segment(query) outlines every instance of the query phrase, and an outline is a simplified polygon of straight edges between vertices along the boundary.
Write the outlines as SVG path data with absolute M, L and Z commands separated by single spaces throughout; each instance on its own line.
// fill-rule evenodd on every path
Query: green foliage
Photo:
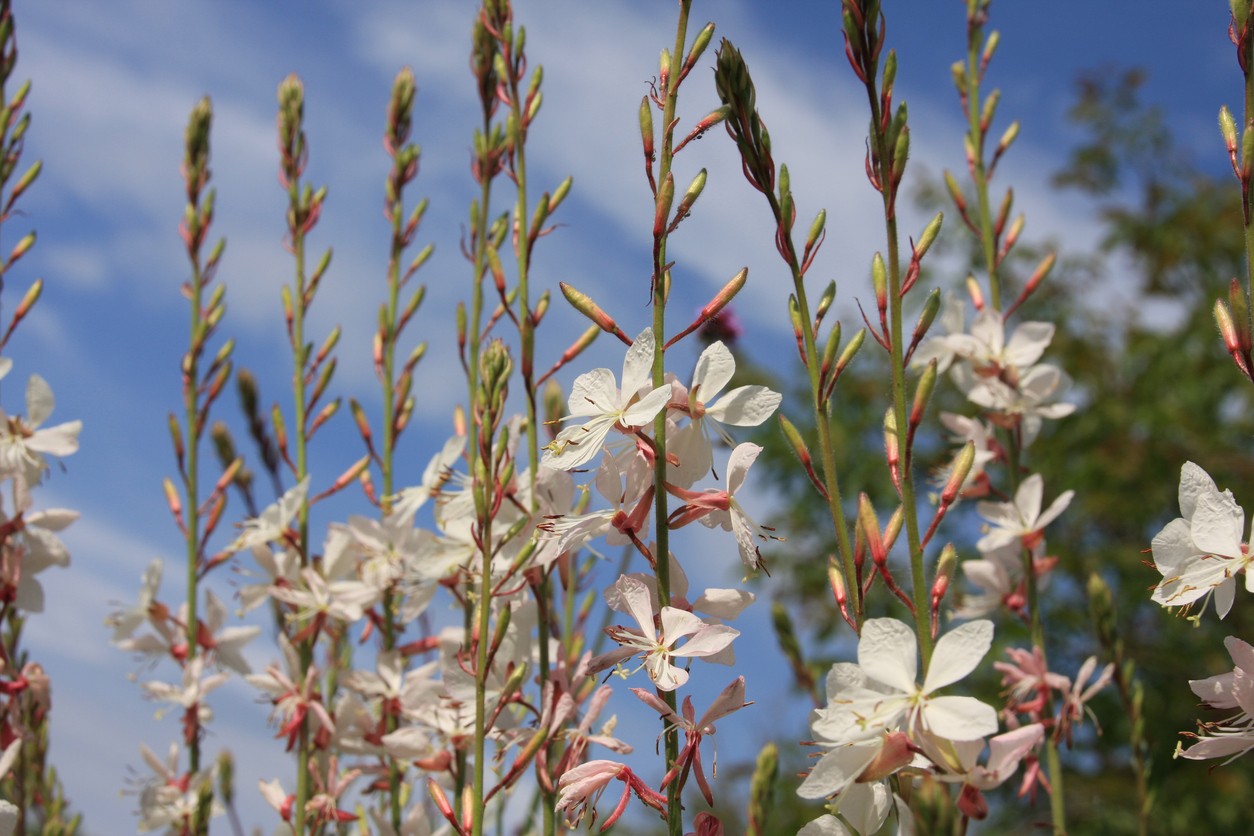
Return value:
M 1243 762 L 1211 771 L 1211 764 L 1172 759 L 1179 732 L 1193 730 L 1199 709 L 1187 682 L 1232 669 L 1221 639 L 1254 633 L 1252 609 L 1240 600 L 1223 623 L 1208 612 L 1197 626 L 1149 602 L 1149 590 L 1160 578 L 1149 559 L 1149 540 L 1179 511 L 1176 496 L 1181 464 L 1195 460 L 1248 509 L 1254 501 L 1253 396 L 1216 337 L 1210 310 L 1231 276 L 1244 274 L 1239 192 L 1233 184 L 1200 171 L 1176 143 L 1160 111 L 1140 101 L 1141 71 L 1084 76 L 1071 116 L 1089 136 L 1054 180 L 1058 187 L 1076 189 L 1094 198 L 1104 225 L 1101 252 L 1083 258 L 1068 254 L 1016 318 L 1055 322 L 1058 329 L 1046 359 L 1071 374 L 1076 414 L 1048 425 L 1030 450 L 1032 468 L 1043 475 L 1048 498 L 1074 488 L 1076 501 L 1050 530 L 1049 544 L 1061 562 L 1043 595 L 1052 669 L 1071 674 L 1090 653 L 1109 661 L 1090 625 L 1084 580 L 1094 571 L 1112 588 L 1116 640 L 1133 667 L 1143 702 L 1155 834 L 1242 832 L 1254 780 Z M 829 531 L 824 507 L 796 465 L 790 447 L 777 437 L 760 458 L 787 511 L 774 524 L 790 538 L 777 552 L 775 581 L 811 640 L 831 649 L 833 637 L 848 637 L 827 587 L 826 556 L 834 547 L 830 537 L 798 536 L 797 532 Z M 1092 703 L 1102 734 L 1081 734 L 1063 759 L 1076 779 L 1066 782 L 1070 834 L 1138 833 L 1128 705 L 1111 686 Z M 883 462 L 865 450 L 882 442 L 878 409 L 886 375 L 877 352 L 867 352 L 848 370 L 837 389 L 834 429 L 842 484 L 850 491 L 884 489 Z M 954 540 L 964 558 L 972 557 L 977 524 L 969 502 L 947 520 L 944 538 Z M 1023 820 L 1024 803 L 1005 788 L 982 832 L 1000 832 Z M 1044 252 L 1022 244 L 1005 268 L 1010 287 L 1019 287 Z M 1027 631 L 1004 615 L 998 620 L 999 642 L 1027 644 Z M 958 392 L 941 383 L 932 410 L 967 411 Z M 803 382 L 798 374 L 788 415 L 802 426 Z M 920 190 L 926 209 L 934 211 L 945 190 L 935 184 Z M 962 270 L 933 282 L 961 293 Z M 933 467 L 950 455 L 937 437 L 930 448 Z M 961 241 L 974 263 L 979 259 L 969 236 Z M 1043 799 L 1038 799 L 1034 818 L 1049 818 Z M 996 703 L 991 673 L 984 694 Z M 953 251 L 955 235 L 940 241 Z

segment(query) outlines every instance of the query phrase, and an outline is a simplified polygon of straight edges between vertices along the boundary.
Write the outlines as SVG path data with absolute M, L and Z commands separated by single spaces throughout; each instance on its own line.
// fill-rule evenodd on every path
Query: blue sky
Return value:
M 84 419 L 81 451 L 37 493 L 36 505 L 74 507 L 84 515 L 67 536 L 75 564 L 44 576 L 49 608 L 27 627 L 29 644 L 54 677 L 54 758 L 92 834 L 128 832 L 134 800 L 117 795 L 141 740 L 159 750 L 178 733 L 175 717 L 157 722 L 128 675 L 136 664 L 109 646 L 102 622 L 112 603 L 133 600 L 143 565 L 181 550 L 159 486 L 173 469 L 164 416 L 179 403 L 178 358 L 185 346 L 186 310 L 177 288 L 187 272 L 176 228 L 183 200 L 178 171 L 187 112 L 202 93 L 213 96 L 217 233 L 229 239 L 219 277 L 228 286 L 226 333 L 238 338 L 237 361 L 257 371 L 266 400 L 283 399 L 291 362 L 281 328 L 278 287 L 290 277 L 290 261 L 281 246 L 284 197 L 275 180 L 274 87 L 290 71 L 305 79 L 312 182 L 328 184 L 330 197 L 311 247 L 335 247 L 335 260 L 315 308 L 314 332 L 343 324 L 337 392 L 378 407 L 368 350 L 374 308 L 382 297 L 387 232 L 379 211 L 387 162 L 379 144 L 391 78 L 402 65 L 413 65 L 419 86 L 414 138 L 425 150 L 413 194 L 432 199 L 420 239 L 436 242 L 437 255 L 421 274 L 430 291 L 415 327 L 432 348 L 416 383 L 422 406 L 405 452 L 412 481 L 449 430 L 448 416 L 464 389 L 453 351 L 452 308 L 466 291 L 468 272 L 456 244 L 474 188 L 467 172 L 469 137 L 478 115 L 466 58 L 473 3 L 161 3 L 150 1 L 18 3 L 19 77 L 33 78 L 27 160 L 44 159 L 44 172 L 3 237 L 36 227 L 40 242 L 9 279 L 8 306 L 35 275 L 46 279 L 44 298 L 11 347 L 15 381 L 39 372 L 59 397 L 54 420 Z M 633 333 L 645 324 L 651 202 L 640 170 L 636 110 L 662 46 L 673 41 L 673 2 L 519 1 L 515 15 L 528 29 L 528 56 L 545 67 L 545 106 L 532 134 L 531 177 L 537 193 L 572 173 L 576 186 L 559 217 L 564 226 L 540 245 L 535 276 L 550 287 L 562 279 L 595 295 Z M 1056 0 L 1050 3 L 995 3 L 993 23 L 1003 40 L 989 80 L 1004 89 L 998 123 L 1022 120 L 1023 135 L 999 172 L 1001 183 L 1013 183 L 1032 238 L 1057 237 L 1065 253 L 1094 246 L 1093 206 L 1047 186 L 1078 134 L 1065 120 L 1078 71 L 1103 66 L 1148 67 L 1147 100 L 1162 105 L 1179 137 L 1210 170 L 1227 167 L 1214 122 L 1220 103 L 1240 103 L 1240 79 L 1226 35 L 1227 3 Z M 876 198 L 861 175 L 866 105 L 840 50 L 835 2 L 697 3 L 696 23 L 713 17 L 749 60 L 778 159 L 789 164 L 803 219 L 825 205 L 830 236 L 813 275 L 841 280 L 843 305 L 862 294 L 869 257 L 881 243 Z M 750 266 L 750 282 L 738 303 L 756 359 L 790 358 L 782 283 L 761 199 L 745 184 L 727 138 L 716 131 L 680 158 L 680 181 L 706 165 L 711 184 L 674 242 L 677 311 L 694 310 L 743 265 Z M 889 2 L 889 41 L 901 51 L 897 99 L 910 102 L 914 167 L 960 169 L 962 124 L 948 70 L 965 43 L 961 3 Z M 245 822 L 268 822 L 253 789 L 257 779 L 289 775 L 291 768 L 263 724 L 267 709 L 241 684 L 218 693 L 212 746 L 229 745 L 243 761 L 239 783 Z M 327 481 L 360 454 L 347 422 L 315 454 L 315 477 Z M 541 356 L 555 356 L 584 323 L 559 302 L 542 332 Z M 686 87 L 686 125 L 717 104 L 707 72 L 699 70 Z M 620 348 L 605 340 L 578 367 L 621 365 Z M 753 693 L 762 710 L 804 711 L 778 693 Z M 21 387 L 3 390 L 5 408 L 19 412 Z M 926 219 L 911 208 L 903 228 L 915 233 Z M 225 398 L 219 414 L 234 419 L 233 398 Z M 263 664 L 272 654 L 259 641 L 255 657 Z

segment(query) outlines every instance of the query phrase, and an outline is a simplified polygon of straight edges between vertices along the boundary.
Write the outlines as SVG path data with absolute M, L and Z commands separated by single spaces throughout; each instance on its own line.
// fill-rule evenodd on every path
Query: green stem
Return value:
M 200 528 L 198 478 L 199 448 L 200 434 L 198 430 L 198 389 L 200 376 L 199 359 L 203 344 L 203 296 L 204 284 L 200 252 L 191 253 L 192 262 L 190 332 L 187 368 L 184 373 L 184 402 L 186 446 L 185 494 L 187 619 L 185 626 L 188 651 L 186 665 L 196 658 L 198 647 L 198 606 L 199 532 Z M 199 736 L 197 732 L 188 743 L 189 753 L 189 772 L 194 773 L 200 769 Z
M 294 412 L 294 436 L 296 456 L 296 478 L 298 483 L 306 478 L 308 471 L 306 427 L 306 402 L 305 381 L 307 354 L 305 347 L 304 324 L 306 301 L 305 236 L 299 228 L 292 228 L 292 249 L 295 261 L 294 290 L 292 301 L 292 344 L 294 365 L 293 384 Z M 305 807 L 310 797 L 311 785 L 309 772 L 311 743 L 308 718 L 301 724 L 298 742 L 296 788 L 294 804 L 295 832 L 302 835 L 305 827 Z M 308 499 L 301 504 L 297 517 L 298 550 L 303 568 L 309 566 L 309 550 Z M 298 648 L 301 671 L 307 671 L 313 664 L 314 638 L 302 640 Z M 299 183 L 293 178 L 290 189 L 290 198 L 294 213 L 300 201 Z
M 660 606 L 668 606 L 671 599 L 669 552 L 668 505 L 666 488 L 666 409 L 657 415 L 654 427 L 655 455 L 655 561 Z M 660 185 L 671 175 L 675 116 L 688 21 L 692 0 L 681 0 L 674 47 L 671 53 L 663 112 L 663 139 L 659 159 L 657 181 Z M 665 221 L 655 238 L 652 286 L 653 309 L 652 326 L 655 343 L 651 384 L 656 388 L 665 385 L 665 358 L 666 248 L 668 235 Z M 672 781 L 667 787 L 667 823 L 670 836 L 683 836 L 683 817 L 679 781 Z M 666 770 L 670 770 L 678 760 L 679 744 L 677 728 L 663 720 Z M 658 690 L 658 694 L 673 712 L 678 706 L 674 692 Z
M 490 631 L 492 536 L 492 516 L 486 512 L 480 519 L 480 535 L 483 546 L 481 577 L 476 606 L 476 659 L 475 728 L 472 796 L 473 821 L 472 836 L 482 836 L 487 813 L 485 805 L 487 711 L 486 682 L 488 675 L 488 652 L 491 639 Z M 485 508 L 489 506 L 492 489 L 490 481 L 495 470 L 493 466 L 493 444 L 483 445 L 485 460 L 483 464 L 484 482 L 474 488 L 483 492 Z
M 886 238 L 889 315 L 889 333 L 893 410 L 896 428 L 899 468 L 900 496 L 903 506 L 911 572 L 913 613 L 923 667 L 926 672 L 934 645 L 931 632 L 929 593 L 918 521 L 909 433 L 909 415 L 906 399 L 904 348 L 906 337 L 903 324 L 902 283 L 898 229 L 895 212 L 897 190 L 893 180 L 894 149 L 889 147 L 887 135 L 883 127 L 880 99 L 876 86 L 875 73 L 869 74 L 865 86 L 871 113 L 872 137 L 879 163 L 878 175 L 884 210 Z
M 966 104 L 970 147 L 974 150 L 974 157 L 969 163 L 978 201 L 981 246 L 989 278 L 990 304 L 994 310 L 1000 311 L 1002 307 L 1000 279 L 997 272 L 996 245 L 989 194 L 989 184 L 984 157 L 986 135 L 981 125 L 982 106 L 980 100 L 981 60 L 983 26 L 973 23 L 972 10 L 979 0 L 968 0 L 968 48 L 966 78 Z

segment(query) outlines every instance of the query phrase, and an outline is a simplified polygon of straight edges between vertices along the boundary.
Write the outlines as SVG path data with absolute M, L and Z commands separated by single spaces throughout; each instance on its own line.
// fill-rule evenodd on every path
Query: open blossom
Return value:
M 1254 577 L 1247 569 L 1253 559 L 1248 540 L 1242 540 L 1245 529 L 1245 512 L 1236 502 L 1230 491 L 1219 491 L 1213 480 L 1204 470 L 1191 461 L 1182 466 L 1179 490 L 1179 502 L 1182 516 L 1172 521 L 1152 539 L 1152 550 L 1155 566 L 1164 578 L 1153 591 L 1152 600 L 1164 606 L 1187 606 L 1213 593 L 1216 612 L 1222 619 L 1229 613 L 1235 597 L 1236 575 L 1244 571 L 1246 591 L 1254 591 Z
M 246 521 L 239 536 L 227 547 L 227 551 L 232 553 L 282 540 L 305 501 L 308 489 L 308 476 L 288 491 L 273 504 L 266 508 L 259 517 Z
M 0 409 L 0 478 L 13 478 L 21 495 L 27 487 L 38 485 L 47 466 L 42 455 L 67 456 L 77 451 L 82 421 L 73 421 L 50 427 L 40 427 L 53 411 L 55 402 L 52 390 L 43 378 L 32 374 L 26 388 L 26 416 L 8 416 Z
M 816 742 L 828 749 L 797 791 L 802 798 L 824 798 L 841 792 L 857 780 L 866 780 L 870 769 L 883 776 L 912 760 L 907 739 L 917 744 L 937 738 L 949 741 L 975 741 L 997 731 L 997 714 L 991 706 L 967 696 L 936 696 L 934 692 L 963 678 L 975 668 L 991 646 L 994 626 L 987 620 L 968 622 L 945 634 L 937 642 L 922 685 L 917 684 L 917 641 L 911 628 L 894 618 L 867 619 L 858 645 L 858 664 L 835 664 L 827 679 L 828 705 L 814 712 L 811 725 Z
M 648 588 L 639 580 L 622 575 L 616 584 L 616 588 L 639 628 L 620 627 L 607 628 L 607 634 L 621 645 L 619 649 L 602 655 L 592 661 L 589 671 L 595 674 L 638 654 L 643 654 L 643 666 L 658 689 L 672 692 L 688 680 L 688 672 L 674 665 L 672 659 L 679 657 L 709 657 L 728 647 L 740 631 L 724 625 L 707 625 L 692 613 L 669 606 L 662 607 L 659 614 L 660 630 L 655 626 L 653 609 Z M 688 640 L 681 646 L 675 646 L 684 637 Z
M 1199 722 L 1199 735 L 1186 735 L 1198 740 L 1187 749 L 1177 751 L 1177 756 L 1192 759 L 1205 759 L 1223 757 L 1234 759 L 1254 748 L 1254 647 L 1240 639 L 1230 636 L 1225 639 L 1225 645 L 1233 661 L 1234 669 L 1230 672 L 1199 680 L 1190 680 L 1190 689 L 1210 707 L 1222 710 L 1237 710 L 1225 720 L 1216 722 Z
M 709 528 L 719 526 L 734 533 L 742 562 L 750 569 L 756 569 L 762 560 L 758 542 L 781 538 L 773 536 L 774 529 L 754 522 L 734 495 L 743 487 L 748 471 L 763 448 L 758 445 L 747 442 L 739 445 L 732 451 L 727 467 L 727 486 L 725 490 L 690 491 L 672 486 L 669 490 L 687 503 L 674 511 L 668 520 L 670 528 L 678 528 L 698 519 Z
M 990 524 L 990 529 L 977 543 L 977 548 L 982 552 L 988 552 L 1018 542 L 1029 548 L 1034 546 L 1043 536 L 1043 529 L 1066 509 L 1074 496 L 1074 491 L 1068 490 L 1059 495 L 1042 514 L 1041 508 L 1043 496 L 1043 478 L 1038 474 L 1033 474 L 1021 482 L 1016 492 L 1013 503 L 993 502 L 980 502 L 977 507 L 978 513 Z
M 688 412 L 691 422 L 668 439 L 667 450 L 679 457 L 679 466 L 668 474 L 669 480 L 687 486 L 708 474 L 712 466 L 712 450 L 711 433 L 717 434 L 729 447 L 735 444 L 723 425 L 743 427 L 759 426 L 774 413 L 782 400 L 782 395 L 760 385 L 740 386 L 718 397 L 734 375 L 736 366 L 733 354 L 720 340 L 708 345 L 699 357 L 691 384 L 686 390 L 676 382 L 671 404 Z
M 190 824 L 200 805 L 202 793 L 213 786 L 216 776 L 216 766 L 190 775 L 179 771 L 179 753 L 177 744 L 171 744 L 164 762 L 145 745 L 140 744 L 141 755 L 154 774 L 148 778 L 140 781 L 138 786 L 139 808 L 138 829 L 141 833 L 168 827 L 167 833 L 181 833 Z M 215 798 L 210 807 L 210 816 L 220 815 L 225 811 Z
M 653 388 L 638 397 L 641 390 L 649 386 L 655 350 L 652 328 L 645 328 L 627 351 L 622 371 L 622 388 L 618 388 L 612 371 L 602 367 L 576 377 L 568 400 L 569 418 L 586 418 L 584 423 L 563 429 L 548 446 L 542 464 L 560 470 L 571 470 L 590 462 L 600 451 L 611 430 L 617 427 L 626 429 L 647 425 L 667 405 L 671 391 L 670 385 Z

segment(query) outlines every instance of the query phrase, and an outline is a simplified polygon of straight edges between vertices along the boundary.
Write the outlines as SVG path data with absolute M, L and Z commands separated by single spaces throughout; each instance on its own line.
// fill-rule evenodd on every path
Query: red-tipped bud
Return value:
M 559 286 L 565 298 L 575 309 L 587 317 L 603 330 L 616 336 L 630 346 L 633 342 L 619 327 L 613 318 L 608 314 L 588 296 L 563 282 L 559 282 Z

